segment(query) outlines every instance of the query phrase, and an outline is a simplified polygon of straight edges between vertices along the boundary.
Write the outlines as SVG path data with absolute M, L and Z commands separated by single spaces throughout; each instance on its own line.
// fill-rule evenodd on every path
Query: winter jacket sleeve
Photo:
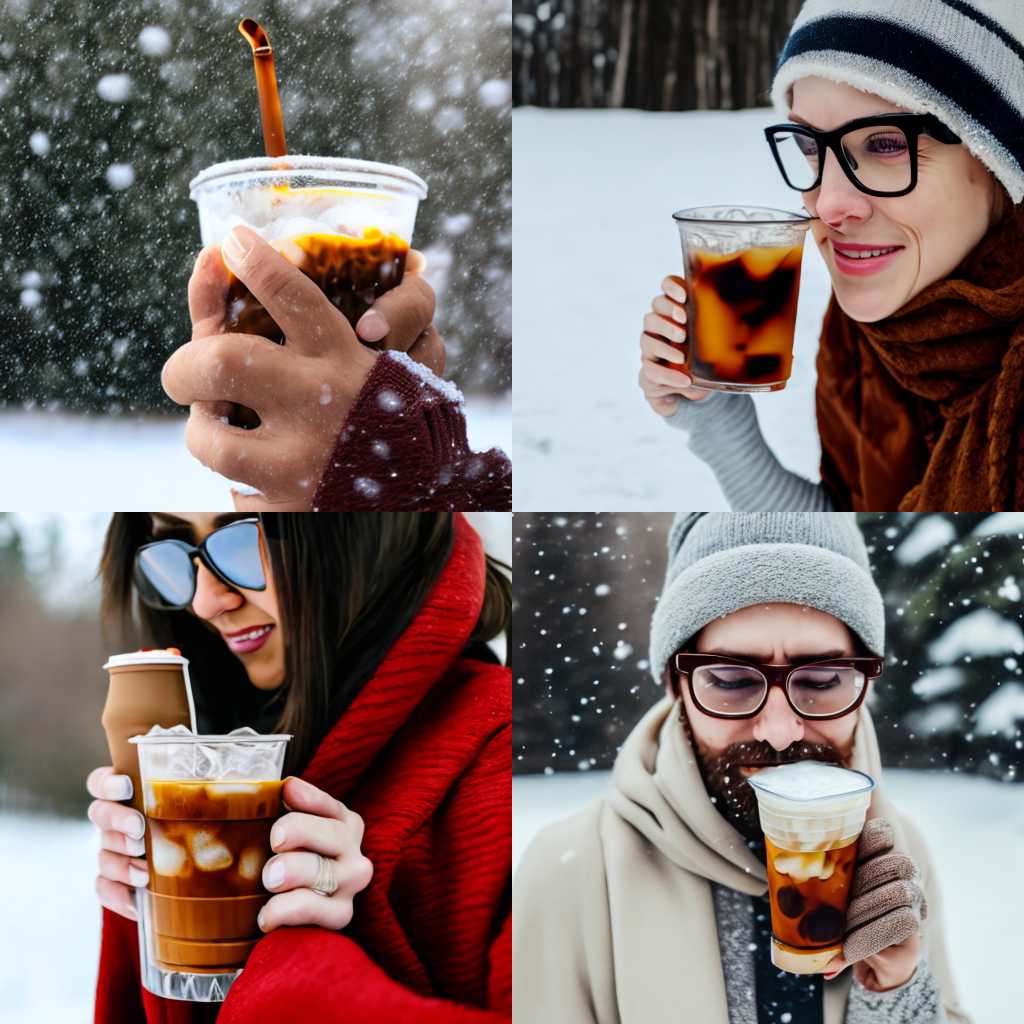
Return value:
M 233 985 L 218 1017 L 218 1024 L 279 1024 L 283 1021 L 304 1020 L 325 1024 L 435 1024 L 496 1024 L 509 1020 L 504 1012 L 464 1007 L 446 1000 L 419 995 L 392 979 L 355 941 L 344 934 L 316 927 L 292 927 L 277 929 L 258 942 L 241 976 Z
M 770 510 L 793 511 L 829 510 L 833 507 L 823 487 L 787 470 L 779 461 L 761 434 L 754 404 L 750 396 L 713 392 L 707 398 L 697 401 L 680 399 L 676 411 L 665 420 L 669 425 L 685 432 L 689 449 L 712 470 L 731 509 L 737 511 L 759 511 Z
M 474 453 L 469 447 L 461 392 L 403 353 L 389 351 L 378 357 L 343 426 L 314 496 L 313 511 L 377 510 L 507 510 L 511 509 L 512 467 L 504 452 L 496 448 Z
M 102 934 L 94 1013 L 94 1024 L 145 1024 L 146 1020 L 142 1001 L 138 954 L 138 925 L 104 908 L 102 915 Z

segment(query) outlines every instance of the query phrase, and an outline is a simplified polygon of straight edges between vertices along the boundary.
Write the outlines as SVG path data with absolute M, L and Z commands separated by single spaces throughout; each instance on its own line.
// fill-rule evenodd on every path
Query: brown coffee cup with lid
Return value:
M 113 655 L 102 667 L 109 672 L 109 685 L 102 718 L 115 773 L 130 775 L 133 786 L 132 806 L 139 811 L 144 811 L 139 770 L 137 747 L 129 742 L 130 737 L 146 734 L 154 724 L 167 729 L 182 724 L 196 731 L 194 707 L 188 671 L 188 660 L 175 648 L 162 649 L 142 649 L 135 652 Z

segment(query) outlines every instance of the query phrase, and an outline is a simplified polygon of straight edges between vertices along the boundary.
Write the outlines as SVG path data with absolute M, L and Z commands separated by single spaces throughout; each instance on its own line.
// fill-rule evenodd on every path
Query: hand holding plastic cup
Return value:
M 213 165 L 202 172 L 190 183 L 190 196 L 198 204 L 202 244 L 220 246 L 235 227 L 243 225 L 255 231 L 319 285 L 333 305 L 354 325 L 375 299 L 401 282 L 411 241 L 418 203 L 427 196 L 427 187 L 421 178 L 404 168 L 370 161 L 290 155 L 232 161 Z M 283 343 L 284 333 L 242 281 L 232 277 L 227 298 L 226 330 L 258 335 Z
M 813 217 L 764 207 L 708 206 L 681 210 L 673 214 L 681 238 L 688 295 L 688 331 L 686 353 L 685 370 L 696 388 L 739 392 L 760 392 L 784 389 L 791 373 L 794 333 L 804 237 Z
M 803 761 L 761 770 L 747 780 L 756 792 L 762 829 L 765 833 L 772 933 L 772 963 L 779 968 L 797 974 L 822 973 L 829 962 L 842 952 L 842 943 L 859 839 L 876 782 L 867 774 L 814 761 Z
M 139 892 L 140 957 L 143 983 L 151 992 L 165 997 L 201 1001 L 221 1001 L 261 934 L 257 921 L 259 911 L 270 897 L 262 884 L 262 869 L 271 854 L 270 830 L 281 813 L 281 775 L 288 735 L 259 735 L 245 727 L 225 736 L 196 735 L 180 726 L 170 730 L 155 729 L 130 741 L 138 747 L 146 832 L 149 885 Z

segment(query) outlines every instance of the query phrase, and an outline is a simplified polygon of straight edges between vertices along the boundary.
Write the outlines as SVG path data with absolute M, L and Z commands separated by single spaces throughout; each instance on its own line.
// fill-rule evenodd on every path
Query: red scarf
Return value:
M 1021 204 L 994 227 L 948 277 L 930 285 L 891 316 L 875 323 L 858 323 L 845 314 L 832 296 L 824 321 L 818 357 L 817 417 L 822 446 L 821 476 L 836 509 L 860 511 L 998 511 L 1024 508 L 1024 208 Z
M 316 927 L 281 927 L 260 940 L 216 1018 L 220 1024 L 279 1024 L 284 1021 L 356 1024 L 431 1022 L 465 1024 L 505 1021 L 511 1018 L 511 677 L 506 668 L 460 657 L 482 607 L 485 569 L 481 541 L 464 516 L 456 515 L 454 551 L 427 601 L 373 676 L 321 744 L 302 777 L 340 799 L 366 821 L 362 850 L 375 866 L 371 885 L 356 898 L 353 923 L 340 933 Z M 157 998 L 140 987 L 135 924 L 105 910 L 96 1004 L 96 1024 L 192 1024 L 207 1019 L 201 1006 Z

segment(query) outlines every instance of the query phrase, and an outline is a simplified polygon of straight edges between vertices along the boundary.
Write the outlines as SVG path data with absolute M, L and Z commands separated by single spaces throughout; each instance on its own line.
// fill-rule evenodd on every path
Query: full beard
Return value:
M 845 765 L 845 759 L 839 750 L 830 743 L 796 743 L 779 752 L 768 743 L 754 740 L 733 744 L 720 754 L 713 755 L 696 742 L 684 713 L 682 721 L 702 774 L 707 792 L 717 810 L 750 843 L 759 846 L 763 840 L 755 790 L 739 770 L 741 765 L 777 766 L 803 760 L 812 760 L 839 765 Z

